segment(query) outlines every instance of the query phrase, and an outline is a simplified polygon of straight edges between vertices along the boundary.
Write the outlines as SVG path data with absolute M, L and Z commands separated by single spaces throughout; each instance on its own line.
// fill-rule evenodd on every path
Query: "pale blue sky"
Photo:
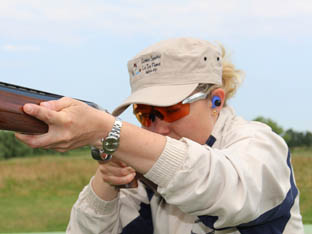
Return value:
M 312 34 L 312 0 L 220 0 L 216 1 L 206 0 L 160 0 L 156 1 L 138 0 L 108 0 L 104 1 L 90 0 L 0 0 L 0 77 L 1 81 L 96 102 L 110 111 L 130 94 L 126 64 L 136 53 L 157 41 L 173 37 L 189 36 L 221 42 L 232 56 L 232 61 L 246 73 L 246 77 L 237 94 L 230 102 L 238 114 L 249 120 L 259 116 L 269 117 L 276 121 L 285 129 L 292 128 L 299 131 L 312 130 L 311 118 L 312 84 L 311 74 Z M 121 118 L 137 124 L 129 110 Z

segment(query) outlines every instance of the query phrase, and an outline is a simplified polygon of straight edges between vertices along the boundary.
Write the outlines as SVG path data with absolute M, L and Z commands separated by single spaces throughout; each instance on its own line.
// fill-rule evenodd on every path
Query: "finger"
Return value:
M 99 164 L 104 164 L 111 163 L 118 167 L 127 167 L 127 165 L 123 162 L 119 160 L 114 157 L 111 158 L 113 159 L 106 161 L 99 161 L 98 160 Z
M 67 97 L 63 97 L 57 100 L 47 101 L 45 102 L 41 102 L 40 105 L 45 107 L 51 110 L 58 111 L 59 111 L 72 105 L 73 105 L 78 102 L 77 100 Z
M 133 172 L 136 172 L 134 168 L 133 170 L 133 168 L 129 166 L 125 163 L 121 161 L 118 161 L 120 167 L 127 168 L 129 168 L 127 169 Z
M 120 166 L 123 167 L 127 167 L 127 164 L 123 163 L 125 162 L 119 161 Z
M 113 157 L 109 160 L 102 161 L 98 161 L 98 163 L 102 165 L 105 164 L 112 164 L 110 165 L 121 166 L 119 164 L 119 160 L 118 160 Z
M 120 160 L 118 160 L 114 157 L 113 156 L 112 161 L 113 161 L 120 167 L 129 167 L 126 163 Z M 134 168 L 133 171 L 135 171 Z
M 45 122 L 46 123 L 50 125 L 56 122 L 55 120 L 58 119 L 57 116 L 57 112 L 54 111 L 44 107 L 34 104 L 32 104 L 28 103 L 23 106 L 23 109 L 25 113 L 34 117 Z
M 45 107 L 51 110 L 58 111 L 60 110 L 58 109 L 57 108 L 57 107 L 55 103 L 57 101 L 53 100 L 51 101 L 49 101 L 41 102 L 40 105 L 41 106 Z
M 27 144 L 27 142 L 29 142 L 33 136 L 34 135 L 28 135 L 20 133 L 15 133 L 15 137 L 19 140 Z
M 36 148 L 41 147 L 43 146 L 41 142 L 42 136 L 46 134 L 40 135 L 28 135 L 19 133 L 15 133 L 15 137 L 19 140 L 26 144 L 32 148 Z
M 112 185 L 121 185 L 128 184 L 134 179 L 135 175 L 135 173 L 132 173 L 126 176 L 121 177 L 109 175 L 103 175 L 102 177 L 103 181 Z
M 132 173 L 133 173 L 137 172 L 131 167 L 127 166 L 127 167 L 123 169 L 126 169 Z
M 118 176 L 125 176 L 132 173 L 135 173 L 134 169 L 133 169 L 130 167 L 121 168 L 117 166 L 111 165 L 108 165 L 104 166 L 100 166 L 100 172 L 103 174 Z

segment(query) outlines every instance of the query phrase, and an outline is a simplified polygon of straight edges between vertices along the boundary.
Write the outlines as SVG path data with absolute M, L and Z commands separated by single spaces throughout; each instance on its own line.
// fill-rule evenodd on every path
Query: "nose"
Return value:
M 170 131 L 170 123 L 166 122 L 167 121 L 162 120 L 158 117 L 156 116 L 151 123 L 152 124 L 148 127 L 146 127 L 147 130 L 163 135 L 169 135 Z

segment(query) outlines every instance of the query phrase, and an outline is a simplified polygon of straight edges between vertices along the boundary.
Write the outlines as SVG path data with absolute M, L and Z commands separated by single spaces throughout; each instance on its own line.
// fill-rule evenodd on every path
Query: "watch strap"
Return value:
M 118 148 L 119 147 L 120 133 L 122 125 L 122 120 L 116 116 L 115 121 L 110 132 L 109 132 L 107 137 L 101 139 L 102 143 L 102 149 L 104 153 L 109 154 L 113 154 Z

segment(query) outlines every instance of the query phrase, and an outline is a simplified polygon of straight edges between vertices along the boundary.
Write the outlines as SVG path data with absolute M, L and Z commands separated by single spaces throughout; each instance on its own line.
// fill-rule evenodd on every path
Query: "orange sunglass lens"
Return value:
M 133 107 L 133 112 L 138 120 L 142 125 L 147 127 L 150 126 L 152 120 L 150 119 L 150 115 L 152 111 L 156 111 L 160 113 L 163 118 L 164 121 L 169 122 L 173 122 L 189 114 L 190 110 L 190 104 L 185 104 L 179 103 L 177 104 L 172 106 L 166 107 L 154 107 L 146 105 L 140 104 L 134 104 Z
M 152 109 L 152 107 L 147 105 L 138 104 L 134 104 L 133 107 L 133 112 L 137 119 L 142 125 L 146 127 L 150 126 L 151 122 L 150 118 L 149 117 L 150 113 Z
M 189 114 L 190 110 L 190 104 L 185 104 L 179 103 L 177 104 L 172 106 L 160 108 L 154 108 L 157 110 L 164 116 L 164 120 L 168 122 L 173 122 L 184 117 Z

